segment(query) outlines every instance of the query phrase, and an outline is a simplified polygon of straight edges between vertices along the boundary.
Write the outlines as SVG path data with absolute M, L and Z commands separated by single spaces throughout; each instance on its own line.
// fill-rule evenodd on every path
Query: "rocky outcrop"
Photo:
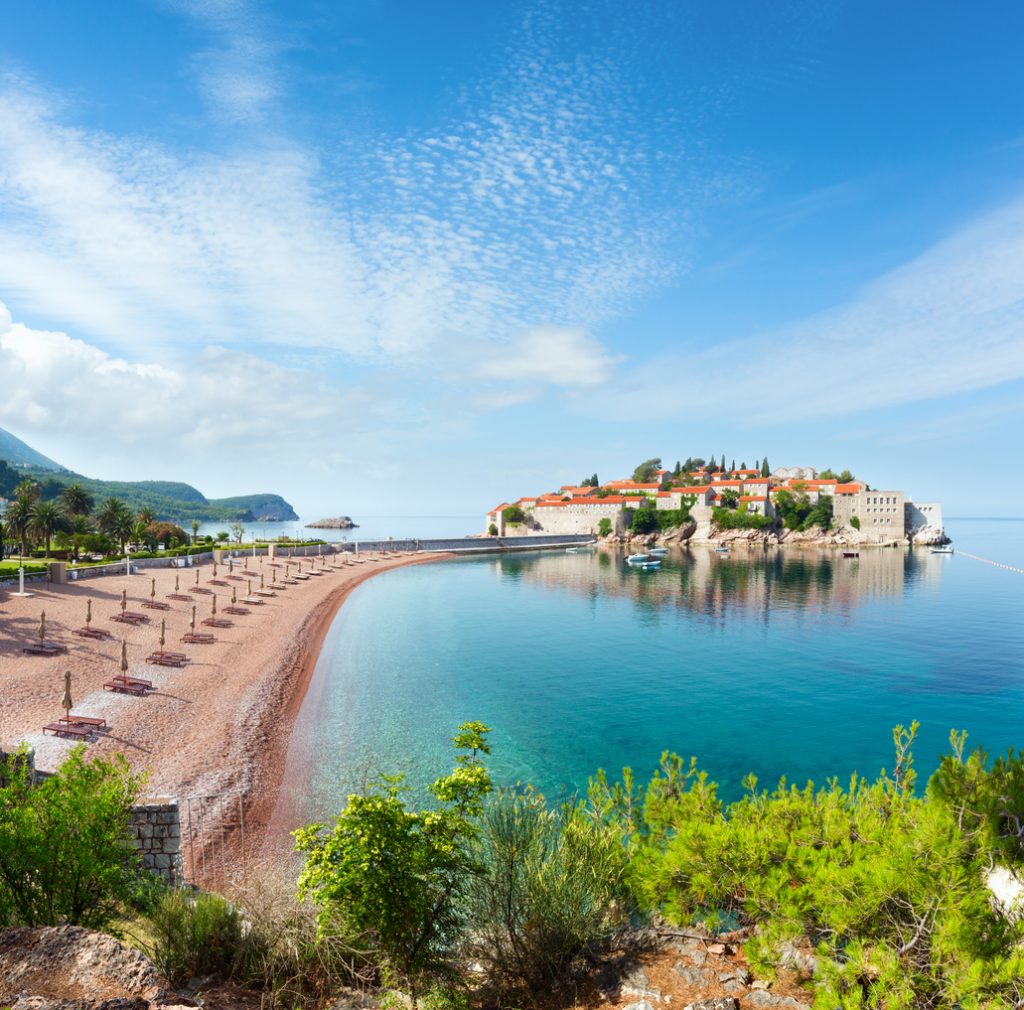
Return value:
M 915 531 L 912 538 L 912 544 L 920 546 L 935 546 L 947 544 L 951 542 L 950 538 L 946 535 L 943 528 L 929 525 L 920 528 Z
M 349 516 L 342 516 L 334 518 L 326 518 L 306 524 L 306 528 L 321 529 L 348 529 L 359 528 Z
M 0 1001 L 14 1010 L 61 1010 L 71 1007 L 82 1008 L 130 1007 L 135 1010 L 167 1010 L 171 1007 L 196 1006 L 193 1002 L 174 993 L 147 957 L 110 936 L 73 926 L 52 928 L 0 928 Z

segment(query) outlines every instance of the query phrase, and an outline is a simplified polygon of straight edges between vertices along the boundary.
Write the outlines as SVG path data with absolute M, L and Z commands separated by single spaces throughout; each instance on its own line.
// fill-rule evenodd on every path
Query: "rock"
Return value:
M 674 967 L 674 970 L 679 977 L 681 982 L 688 985 L 700 985 L 705 986 L 712 983 L 713 979 L 708 971 L 700 967 L 686 965 L 682 962 L 678 962 Z
M 785 1008 L 789 1010 L 807 1010 L 807 1005 L 802 1003 L 791 997 L 777 996 L 763 990 L 755 990 L 747 995 L 746 1002 L 749 1006 L 761 1008 L 768 1010 L 781 1010 Z
M 785 967 L 792 967 L 808 976 L 812 976 L 815 972 L 817 965 L 817 959 L 812 953 L 798 947 L 790 941 L 786 941 L 779 947 L 779 964 Z
M 734 996 L 727 996 L 710 999 L 697 1001 L 686 1006 L 683 1010 L 739 1010 L 739 1002 Z
M 651 1003 L 645 1000 L 641 1000 L 627 1005 L 622 1010 L 654 1010 L 654 1009 Z
M 306 528 L 317 529 L 349 529 L 358 528 L 351 518 L 347 516 L 332 518 L 327 518 L 306 524 Z
M 620 984 L 621 993 L 631 996 L 639 996 L 660 1001 L 662 996 L 660 990 L 651 987 L 646 973 L 642 967 L 638 967 L 623 978 Z
M 755 990 L 768 990 L 771 984 L 766 981 L 762 980 L 754 980 L 751 984 L 751 988 Z
M 946 544 L 951 542 L 945 533 L 943 528 L 934 526 L 927 525 L 916 530 L 913 535 L 912 539 L 913 545 L 926 546 L 934 546 Z

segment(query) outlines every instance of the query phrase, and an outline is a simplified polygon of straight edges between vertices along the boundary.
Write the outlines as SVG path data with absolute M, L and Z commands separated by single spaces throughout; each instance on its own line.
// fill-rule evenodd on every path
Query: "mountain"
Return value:
M 264 493 L 209 500 L 196 488 L 186 483 L 154 480 L 134 481 L 106 481 L 87 477 L 61 467 L 0 428 L 0 497 L 10 497 L 18 483 L 29 476 L 39 483 L 43 500 L 55 499 L 67 483 L 80 483 L 98 503 L 109 497 L 121 498 L 135 512 L 149 507 L 159 519 L 187 525 L 193 520 L 212 522 L 297 521 L 298 517 L 291 505 L 279 495 Z
M 0 460 L 4 460 L 14 467 L 31 466 L 42 470 L 53 471 L 62 471 L 64 467 L 40 453 L 12 434 L 4 429 L 0 428 Z

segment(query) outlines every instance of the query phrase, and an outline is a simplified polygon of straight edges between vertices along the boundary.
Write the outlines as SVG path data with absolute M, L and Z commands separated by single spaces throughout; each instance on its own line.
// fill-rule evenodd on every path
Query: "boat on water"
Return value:
M 648 561 L 650 556 L 646 553 L 627 555 L 626 562 L 630 564 L 637 564 L 643 562 Z
M 843 558 L 849 558 L 854 559 L 859 558 L 859 551 L 845 551 L 841 554 Z
M 724 546 L 718 546 L 714 549 L 717 553 L 726 554 L 728 553 L 729 549 L 728 547 L 723 545 Z
M 571 547 L 565 549 L 565 553 L 577 553 L 579 552 L 579 548 Z
M 649 555 L 653 558 L 664 557 L 668 555 L 668 549 L 663 547 L 658 548 L 653 548 L 649 551 Z
M 659 569 L 662 561 L 659 559 L 655 560 L 649 560 L 633 564 L 633 567 L 639 568 L 645 570 Z
M 930 552 L 938 554 L 953 554 L 954 550 L 952 546 L 946 545 L 941 546 L 934 546 L 930 548 Z

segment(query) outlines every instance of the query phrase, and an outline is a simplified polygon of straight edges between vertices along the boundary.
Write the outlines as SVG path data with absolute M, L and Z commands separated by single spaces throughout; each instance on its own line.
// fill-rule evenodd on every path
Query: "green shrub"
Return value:
M 608 536 L 612 530 L 612 520 L 606 516 L 600 519 L 598 526 L 598 535 L 602 537 Z
M 850 520 L 850 525 L 857 530 L 861 530 L 861 522 L 858 516 L 852 516 Z
M 119 904 L 130 896 L 136 866 L 130 831 L 130 811 L 141 785 L 123 757 L 85 759 L 84 746 L 75 748 L 53 776 L 34 784 L 26 762 L 15 755 L 5 762 L 6 785 L 0 787 L 0 922 L 52 926 L 68 923 L 100 930 L 114 918 Z
M 570 805 L 550 810 L 540 794 L 503 790 L 492 796 L 481 819 L 473 856 L 481 869 L 471 877 L 468 895 L 471 956 L 486 968 L 488 980 L 504 996 L 548 992 L 568 979 L 575 969 L 601 951 L 625 923 L 622 899 L 627 855 L 617 836 L 605 826 L 584 818 L 580 809 Z
M 773 792 L 758 790 L 756 779 L 748 777 L 745 798 L 723 809 L 714 788 L 692 760 L 688 768 L 677 758 L 665 755 L 661 770 L 642 791 L 627 777 L 616 787 L 600 776 L 591 787 L 592 808 L 604 823 L 617 824 L 631 853 L 631 882 L 647 901 L 676 922 L 736 920 L 758 928 L 746 951 L 754 966 L 767 971 L 779 963 L 785 943 L 806 939 L 817 953 L 820 1006 L 898 1008 L 1009 1007 L 1019 1004 L 1024 967 L 1024 922 L 1013 923 L 993 912 L 983 875 L 996 859 L 1020 866 L 1022 853 L 1016 825 L 1024 802 L 1024 756 L 1012 753 L 989 768 L 982 753 L 963 759 L 963 735 L 953 734 L 954 753 L 943 761 L 924 798 L 915 797 L 911 746 L 917 727 L 895 729 L 896 757 L 893 770 L 871 783 L 854 775 L 846 789 L 833 779 L 822 789 L 791 787 L 783 780 Z
M 247 927 L 241 911 L 219 895 L 168 888 L 148 916 L 152 939 L 148 952 L 157 968 L 173 984 L 181 984 L 191 978 L 212 976 L 221 979 L 245 977 L 266 948 L 261 936 Z
M 712 512 L 713 523 L 720 529 L 767 529 L 773 526 L 773 520 L 767 517 L 756 513 L 739 510 L 734 510 L 722 507 L 713 507 Z

